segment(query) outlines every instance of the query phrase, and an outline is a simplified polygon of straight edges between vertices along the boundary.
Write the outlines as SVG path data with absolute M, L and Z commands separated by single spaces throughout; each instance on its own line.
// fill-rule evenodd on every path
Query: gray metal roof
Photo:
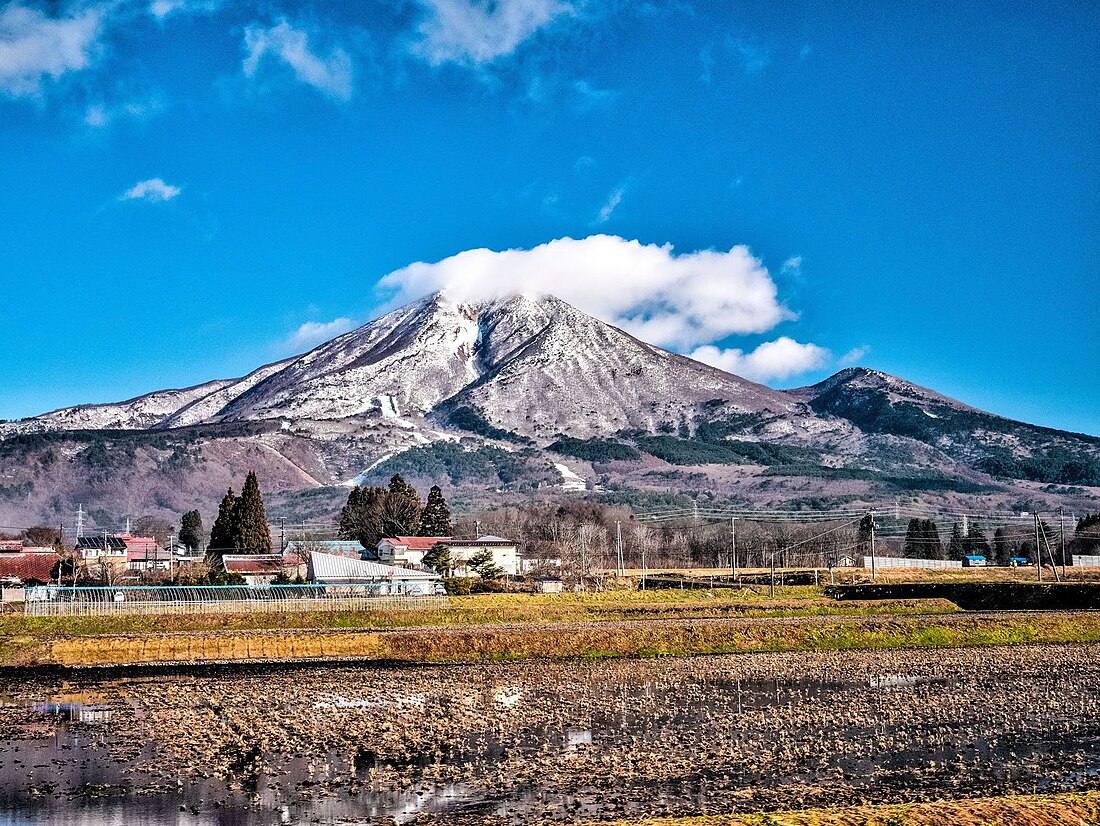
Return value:
M 368 581 L 377 582 L 410 581 L 420 582 L 441 580 L 440 576 L 434 573 L 393 566 L 315 551 L 310 555 L 309 566 L 312 580 Z

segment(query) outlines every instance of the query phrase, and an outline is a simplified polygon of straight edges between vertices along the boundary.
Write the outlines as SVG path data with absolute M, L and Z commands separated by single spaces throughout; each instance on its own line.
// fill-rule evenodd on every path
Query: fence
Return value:
M 890 557 L 876 556 L 875 563 L 877 568 L 908 568 L 939 569 L 962 568 L 962 561 Z M 863 557 L 863 565 L 866 569 L 871 567 L 871 558 L 868 554 Z
M 44 586 L 26 588 L 25 614 L 30 615 L 108 615 L 230 613 L 316 611 L 368 611 L 429 609 L 447 607 L 447 596 L 423 593 L 421 584 L 387 583 L 375 585 L 169 586 L 75 587 Z
M 1077 567 L 1100 567 L 1100 556 L 1094 555 L 1075 555 L 1072 556 L 1072 566 Z

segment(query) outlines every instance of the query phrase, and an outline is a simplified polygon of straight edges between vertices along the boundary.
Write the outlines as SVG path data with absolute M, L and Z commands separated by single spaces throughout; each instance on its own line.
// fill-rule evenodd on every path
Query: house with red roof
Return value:
M 424 555 L 437 543 L 451 543 L 451 537 L 399 536 L 381 539 L 377 546 L 377 553 L 378 561 L 384 564 L 417 569 L 421 568 Z

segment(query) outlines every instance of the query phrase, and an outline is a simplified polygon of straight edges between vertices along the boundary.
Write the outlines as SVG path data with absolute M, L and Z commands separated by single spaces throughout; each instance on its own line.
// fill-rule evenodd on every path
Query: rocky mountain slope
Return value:
M 0 426 L 0 513 L 64 513 L 78 502 L 103 501 L 125 490 L 128 512 L 167 511 L 217 499 L 226 481 L 256 466 L 286 491 L 320 489 L 394 472 L 441 481 L 455 488 L 512 492 L 578 488 L 576 476 L 611 487 L 656 491 L 682 488 L 775 501 L 811 487 L 831 497 L 870 496 L 873 491 L 924 490 L 1015 496 L 1029 483 L 1082 486 L 1100 485 L 1100 439 L 1011 422 L 879 372 L 852 367 L 814 386 L 790 391 L 774 390 L 647 344 L 550 296 L 515 295 L 481 303 L 457 303 L 438 293 L 398 309 L 297 357 L 261 367 L 247 376 L 145 395 L 125 402 L 69 408 Z

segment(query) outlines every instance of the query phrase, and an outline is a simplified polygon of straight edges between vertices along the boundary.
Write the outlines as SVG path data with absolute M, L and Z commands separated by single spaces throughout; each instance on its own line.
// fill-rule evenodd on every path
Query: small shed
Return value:
M 247 554 L 231 555 L 227 554 L 222 556 L 223 569 L 228 573 L 241 575 L 244 579 L 246 584 L 251 586 L 271 584 L 276 577 L 285 573 L 285 560 L 281 554 Z
M 962 558 L 963 567 L 986 567 L 988 564 L 986 557 L 982 555 L 967 555 Z
M 563 581 L 557 577 L 539 577 L 535 579 L 535 588 L 537 593 L 551 593 L 558 594 L 563 592 Z

